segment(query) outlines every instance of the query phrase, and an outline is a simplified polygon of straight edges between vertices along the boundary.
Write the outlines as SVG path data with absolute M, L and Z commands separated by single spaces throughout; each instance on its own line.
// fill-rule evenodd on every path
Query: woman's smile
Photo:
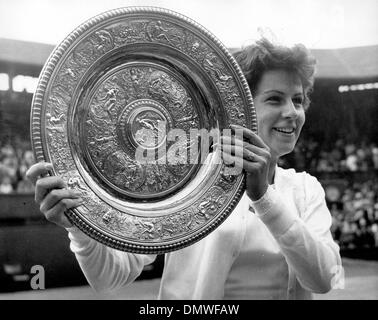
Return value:
M 295 128 L 285 127 L 275 127 L 272 129 L 280 133 L 285 135 L 290 136 L 294 135 L 295 131 Z

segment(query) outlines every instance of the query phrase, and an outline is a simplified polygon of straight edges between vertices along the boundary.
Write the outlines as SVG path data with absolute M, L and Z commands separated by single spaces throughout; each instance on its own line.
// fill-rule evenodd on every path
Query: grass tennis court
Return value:
M 25 300 L 44 300 L 55 299 L 60 300 L 71 299 L 75 300 L 86 299 L 92 300 L 103 299 L 126 299 L 135 300 L 156 299 L 159 288 L 160 279 L 154 279 L 152 280 L 143 280 L 134 282 L 131 286 L 115 292 L 98 294 L 93 292 L 89 286 L 73 287 L 54 289 L 50 289 L 38 291 L 27 291 L 12 293 L 0 294 L 0 300 L 18 299 Z M 343 259 L 343 264 L 345 272 L 345 288 L 336 290 L 324 295 L 315 295 L 315 299 L 336 300 L 353 300 L 378 299 L 378 261 L 368 261 L 348 259 Z

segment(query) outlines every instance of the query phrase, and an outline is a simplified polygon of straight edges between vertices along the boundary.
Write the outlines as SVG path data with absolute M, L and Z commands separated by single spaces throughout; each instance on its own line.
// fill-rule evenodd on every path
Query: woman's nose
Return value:
M 298 116 L 298 111 L 296 108 L 296 107 L 292 100 L 288 100 L 285 104 L 283 110 L 283 117 L 292 119 L 296 119 Z

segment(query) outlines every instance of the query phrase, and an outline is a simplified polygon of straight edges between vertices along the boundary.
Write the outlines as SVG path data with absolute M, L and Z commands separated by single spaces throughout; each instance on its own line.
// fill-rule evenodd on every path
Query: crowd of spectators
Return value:
M 323 145 L 318 141 L 312 138 L 308 138 L 298 141 L 293 153 L 283 159 L 282 166 L 293 167 L 299 170 L 305 170 L 312 173 L 321 172 L 356 172 L 360 171 L 365 172 L 373 170 L 378 170 L 378 145 L 375 143 L 369 143 L 364 141 L 351 143 L 346 142 L 342 139 L 337 139 L 334 144 L 327 146 Z
M 340 247 L 350 249 L 366 247 L 378 247 L 378 177 L 372 177 L 372 179 L 364 182 L 353 183 L 344 190 L 338 202 L 329 203 L 329 206 L 333 221 L 332 226 L 332 231 L 335 240 L 339 243 Z
M 9 140 L 0 144 L 0 194 L 25 193 L 30 193 L 34 192 L 34 188 L 30 181 L 27 180 L 25 175 L 27 170 L 34 162 L 34 156 L 29 142 L 24 140 L 17 136 L 14 136 L 11 141 Z
M 349 144 L 345 143 L 341 140 L 337 140 L 331 150 L 323 149 L 317 141 L 311 139 L 299 141 L 293 153 L 283 161 L 280 165 L 293 167 L 300 171 L 305 170 L 314 174 L 321 180 L 321 173 L 328 172 L 342 172 L 346 174 L 354 172 L 373 172 L 369 179 L 363 182 L 356 182 L 352 180 L 342 193 L 338 202 L 328 202 L 333 219 L 332 231 L 335 239 L 339 244 L 341 248 L 378 247 L 378 148 L 376 144 L 359 143 Z M 30 142 L 23 140 L 19 137 L 12 137 L 12 141 L 0 143 L 0 194 L 29 193 L 34 193 L 34 186 L 26 179 L 25 174 L 28 169 L 34 162 L 34 156 L 31 150 Z

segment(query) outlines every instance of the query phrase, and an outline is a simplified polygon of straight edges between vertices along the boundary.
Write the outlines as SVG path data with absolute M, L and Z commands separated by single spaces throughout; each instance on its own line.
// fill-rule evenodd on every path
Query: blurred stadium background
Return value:
M 300 171 L 306 170 L 317 177 L 325 188 L 327 202 L 333 218 L 332 231 L 335 239 L 340 245 L 346 271 L 345 291 L 328 295 L 328 299 L 378 299 L 378 55 L 378 45 L 335 49 L 313 49 L 312 51 L 318 62 L 318 68 L 311 107 L 307 113 L 306 125 L 294 152 L 282 159 L 282 167 L 293 167 Z M 157 290 L 163 264 L 162 256 L 153 265 L 147 267 L 133 287 L 116 295 L 96 295 L 90 291 L 75 259 L 69 249 L 69 241 L 65 231 L 46 221 L 34 203 L 32 186 L 25 178 L 25 172 L 34 162 L 30 141 L 29 127 L 31 100 L 42 68 L 54 46 L 46 44 L 0 38 L 0 299 L 15 298 L 119 298 L 142 299 L 152 297 Z M 45 268 L 47 292 L 32 292 L 30 285 L 30 268 L 35 265 L 41 265 Z

